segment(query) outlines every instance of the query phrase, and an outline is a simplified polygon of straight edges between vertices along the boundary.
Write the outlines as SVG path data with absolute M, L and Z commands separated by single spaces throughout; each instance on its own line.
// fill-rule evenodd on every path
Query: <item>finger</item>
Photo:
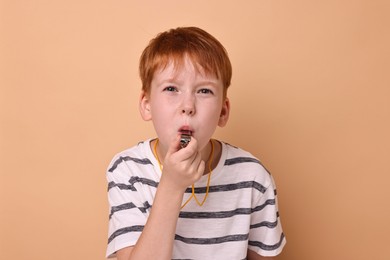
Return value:
M 180 135 L 177 135 L 175 139 L 173 141 L 168 148 L 167 155 L 170 155 L 176 152 L 180 149 Z

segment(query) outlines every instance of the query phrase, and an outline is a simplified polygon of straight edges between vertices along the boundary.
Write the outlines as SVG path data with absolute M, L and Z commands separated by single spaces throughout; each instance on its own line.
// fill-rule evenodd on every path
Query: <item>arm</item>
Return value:
M 271 175 L 268 174 L 269 179 L 265 183 L 265 187 L 267 187 L 263 194 L 259 197 L 257 201 L 252 207 L 255 208 L 261 205 L 268 205 L 265 207 L 263 207 L 261 211 L 254 212 L 252 216 L 256 223 L 251 223 L 251 225 L 258 223 L 266 223 L 271 224 L 270 226 L 264 225 L 266 226 L 262 230 L 254 228 L 250 230 L 252 236 L 249 240 L 260 242 L 267 245 L 268 249 L 262 248 L 263 252 L 270 255 L 276 255 L 274 256 L 261 256 L 254 251 L 248 249 L 247 256 L 249 260 L 270 259 L 277 259 L 277 256 L 281 251 L 285 243 L 285 237 L 283 233 L 279 217 L 276 191 L 274 181 Z
M 142 233 L 135 246 L 121 249 L 117 253 L 117 260 L 146 259 L 171 259 L 177 220 L 179 215 L 184 192 L 186 188 L 202 176 L 204 169 L 204 163 L 201 159 L 201 155 L 197 150 L 197 143 L 194 138 L 185 149 L 179 150 L 179 137 L 171 146 L 164 160 L 164 166 L 162 176 L 156 194 L 151 211 Z
M 142 259 L 171 259 L 173 244 L 178 216 L 179 214 L 183 194 L 177 191 L 173 192 L 167 189 L 167 185 L 160 183 L 153 205 L 150 215 L 142 233 L 137 243 L 134 247 L 129 247 L 122 249 L 117 252 L 117 260 Z
M 274 257 L 266 257 L 259 255 L 253 251 L 252 250 L 248 250 L 247 255 L 247 259 L 250 260 L 276 260 L 276 258 Z

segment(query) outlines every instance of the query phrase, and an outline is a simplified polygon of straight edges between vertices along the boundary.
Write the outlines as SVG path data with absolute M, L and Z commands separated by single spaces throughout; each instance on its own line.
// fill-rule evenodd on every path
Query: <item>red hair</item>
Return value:
M 214 37 L 202 29 L 195 27 L 181 27 L 158 34 L 156 38 L 151 40 L 143 52 L 140 58 L 139 71 L 142 84 L 142 90 L 149 94 L 153 77 L 156 70 L 165 68 L 171 61 L 177 67 L 183 65 L 184 57 L 189 57 L 196 67 L 200 66 L 205 72 L 212 74 L 222 81 L 224 89 L 224 95 L 226 98 L 227 88 L 230 86 L 232 74 L 232 67 L 227 52 L 221 43 Z

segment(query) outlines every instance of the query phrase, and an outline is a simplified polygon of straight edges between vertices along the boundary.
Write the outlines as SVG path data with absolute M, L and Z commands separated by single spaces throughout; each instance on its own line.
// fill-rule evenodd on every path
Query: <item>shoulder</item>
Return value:
M 107 175 L 113 175 L 111 174 L 119 175 L 123 175 L 123 174 L 127 175 L 131 173 L 131 169 L 135 167 L 138 168 L 140 167 L 143 168 L 148 165 L 153 166 L 150 155 L 150 149 L 149 144 L 150 140 L 146 140 L 138 143 L 138 144 L 132 147 L 122 151 L 116 154 L 112 159 L 107 168 Z
M 251 153 L 239 147 L 223 142 L 222 141 L 222 145 L 225 155 L 225 159 L 224 166 L 228 169 L 234 171 L 238 171 L 240 174 L 240 176 L 247 176 L 256 180 L 262 183 L 267 186 L 272 182 L 272 178 L 270 173 L 259 159 Z
M 247 151 L 241 148 L 232 145 L 227 143 L 223 143 L 223 149 L 225 149 L 227 153 L 227 160 L 226 164 L 233 164 L 245 162 L 249 162 L 260 163 L 260 162 L 254 155 Z
M 236 146 L 234 146 L 230 144 L 222 142 L 222 148 L 226 155 L 225 165 L 238 165 L 242 166 L 249 165 L 256 166 L 262 168 L 266 171 L 268 172 L 264 166 L 258 158 L 251 153 L 243 149 Z

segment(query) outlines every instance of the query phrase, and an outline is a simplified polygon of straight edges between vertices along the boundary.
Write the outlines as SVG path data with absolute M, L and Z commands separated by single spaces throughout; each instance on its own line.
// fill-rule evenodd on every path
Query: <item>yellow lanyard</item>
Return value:
M 210 182 L 212 171 L 211 166 L 212 168 L 212 164 L 214 153 L 214 144 L 212 140 L 210 140 L 211 146 L 211 150 L 208 161 L 209 161 L 208 168 L 209 168 L 209 172 L 205 196 L 202 202 L 199 202 L 199 201 L 195 194 L 195 187 L 193 183 L 192 186 L 192 193 L 190 197 L 187 200 L 181 207 L 182 210 L 189 202 L 193 197 L 199 206 L 203 206 L 208 196 L 209 192 Z M 157 153 L 157 147 L 159 140 L 158 138 L 155 143 L 153 151 L 159 164 L 159 165 L 161 172 L 163 167 L 160 161 L 159 157 Z

